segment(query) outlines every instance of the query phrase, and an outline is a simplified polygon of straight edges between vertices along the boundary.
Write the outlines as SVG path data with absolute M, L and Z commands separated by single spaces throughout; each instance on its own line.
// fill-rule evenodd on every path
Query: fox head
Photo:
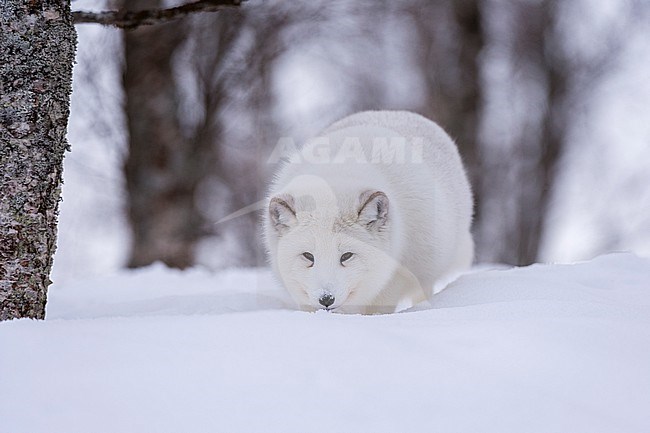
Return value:
M 270 198 L 266 219 L 266 234 L 272 262 L 284 285 L 301 308 L 310 311 L 324 309 L 348 313 L 363 312 L 375 299 L 392 275 L 395 265 L 389 254 L 391 225 L 393 221 L 389 198 L 383 191 L 375 190 L 350 191 L 335 194 L 328 188 L 317 187 L 284 193 Z

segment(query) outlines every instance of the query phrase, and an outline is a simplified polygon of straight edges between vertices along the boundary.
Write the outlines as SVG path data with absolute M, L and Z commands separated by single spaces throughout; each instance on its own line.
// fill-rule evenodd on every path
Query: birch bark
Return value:
M 73 25 L 69 0 L 1 0 L 0 5 L 0 320 L 25 317 L 42 319 L 45 315 L 46 297 L 56 240 L 58 210 L 62 180 L 63 156 L 68 147 L 66 139 L 72 73 L 76 44 L 76 33 Z

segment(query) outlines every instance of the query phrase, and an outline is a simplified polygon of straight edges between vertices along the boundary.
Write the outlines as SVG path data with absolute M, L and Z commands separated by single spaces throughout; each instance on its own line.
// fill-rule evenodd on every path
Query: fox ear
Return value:
M 388 219 L 389 202 L 388 198 L 384 192 L 368 190 L 362 193 L 359 197 L 358 223 L 370 230 L 377 231 L 381 229 L 386 223 Z
M 270 200 L 269 209 L 268 208 L 270 222 L 272 226 L 279 235 L 282 235 L 288 231 L 297 222 L 296 213 L 294 207 L 294 200 L 292 196 L 287 194 L 283 194 L 274 197 Z

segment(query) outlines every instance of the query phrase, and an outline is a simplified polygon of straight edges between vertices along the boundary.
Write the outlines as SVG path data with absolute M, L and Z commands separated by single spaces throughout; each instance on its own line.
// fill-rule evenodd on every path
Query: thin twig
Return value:
M 151 25 L 166 22 L 197 12 L 215 12 L 226 8 L 239 7 L 244 0 L 201 0 L 168 9 L 157 9 L 137 11 L 122 10 L 118 11 L 91 12 L 77 11 L 73 12 L 73 20 L 75 24 L 88 23 L 94 23 L 113 26 L 126 29 L 132 29 L 144 25 Z

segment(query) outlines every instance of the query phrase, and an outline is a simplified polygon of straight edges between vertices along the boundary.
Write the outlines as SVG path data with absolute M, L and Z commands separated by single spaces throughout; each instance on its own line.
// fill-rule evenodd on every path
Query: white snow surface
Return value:
M 157 266 L 51 288 L 46 321 L 18 320 L 0 323 L 0 433 L 150 432 L 301 432 L 464 432 L 624 433 L 650 432 L 650 261 L 630 254 L 612 254 L 574 265 L 541 265 L 509 270 L 478 270 L 461 277 L 436 296 L 432 305 L 397 314 L 377 316 L 356 316 L 295 311 L 267 270 L 232 270 L 214 274 L 199 270 L 180 272 Z

